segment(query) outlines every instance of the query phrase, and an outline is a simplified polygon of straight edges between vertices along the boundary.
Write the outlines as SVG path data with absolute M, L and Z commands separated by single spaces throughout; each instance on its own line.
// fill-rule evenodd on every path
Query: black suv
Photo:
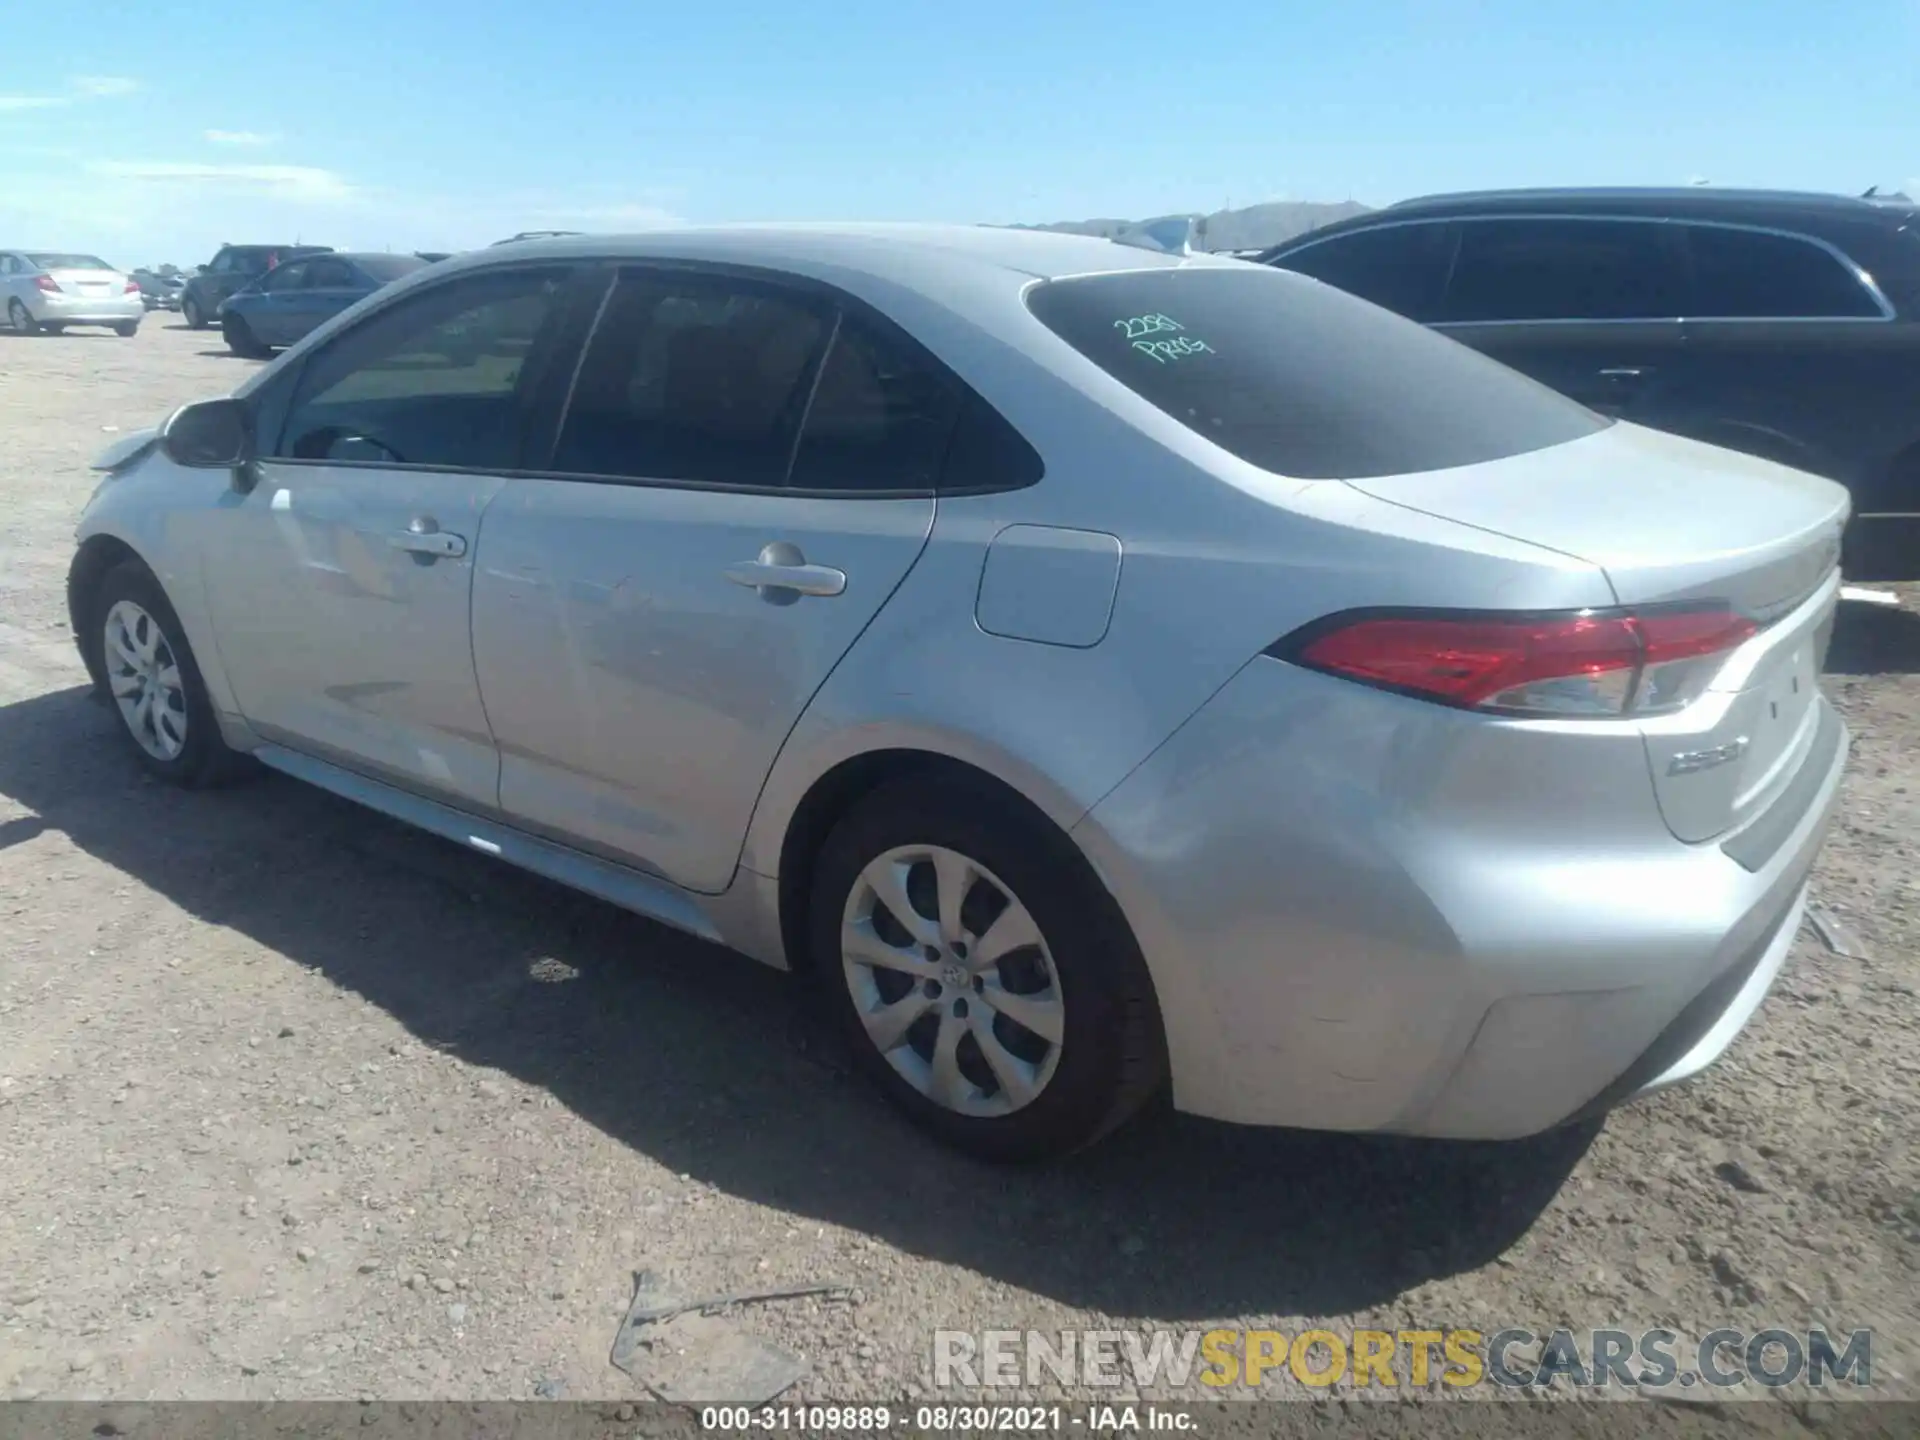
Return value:
M 1264 253 L 1259 260 L 1312 276 L 1435 327 L 1602 412 L 1810 470 L 1846 484 L 1855 498 L 1845 566 L 1854 579 L 1920 577 L 1920 261 L 1920 207 L 1908 200 L 1690 188 L 1674 190 L 1534 190 L 1437 196 L 1408 201 L 1294 238 Z
M 210 263 L 199 267 L 182 291 L 180 306 L 183 318 L 192 329 L 204 328 L 217 318 L 220 305 L 237 290 L 284 261 L 303 255 L 332 252 L 332 247 L 321 245 L 229 244 L 222 246 Z

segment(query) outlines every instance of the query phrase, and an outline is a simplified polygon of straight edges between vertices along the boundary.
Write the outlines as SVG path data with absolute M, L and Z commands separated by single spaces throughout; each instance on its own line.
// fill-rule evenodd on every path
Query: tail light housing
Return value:
M 125 281 L 123 293 L 128 294 L 135 294 L 140 293 L 140 284 L 135 280 L 130 278 Z
M 34 283 L 37 289 L 46 293 L 61 293 L 61 286 L 49 275 L 43 274 L 35 277 Z
M 1594 717 L 1661 714 L 1684 708 L 1703 693 L 1729 654 L 1760 630 L 1756 622 L 1723 605 L 1533 613 L 1421 611 L 1358 611 L 1319 621 L 1269 649 L 1276 658 L 1361 683 L 1452 706 L 1500 714 L 1545 717 Z

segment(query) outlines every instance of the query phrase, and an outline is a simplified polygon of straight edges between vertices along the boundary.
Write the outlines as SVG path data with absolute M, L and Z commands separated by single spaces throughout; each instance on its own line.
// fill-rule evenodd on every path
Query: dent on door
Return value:
M 932 524 L 931 499 L 843 501 L 575 482 L 515 481 L 491 505 L 478 552 L 473 619 L 476 668 L 501 759 L 500 808 L 518 823 L 574 845 L 655 871 L 692 890 L 719 891 L 729 883 L 761 785 L 787 735 L 815 692 L 914 564 Z
M 446 796 L 468 807 L 491 809 L 496 802 L 498 764 L 474 679 L 468 619 L 471 569 L 463 553 L 499 480 L 353 468 L 280 466 L 268 461 L 255 492 L 223 509 L 224 523 L 203 561 L 220 652 L 241 713 L 262 736 L 421 792 Z

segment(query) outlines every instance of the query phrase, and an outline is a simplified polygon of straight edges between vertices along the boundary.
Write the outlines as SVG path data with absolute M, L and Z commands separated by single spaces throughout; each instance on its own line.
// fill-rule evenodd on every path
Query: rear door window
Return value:
M 1854 274 L 1832 251 L 1807 239 L 1782 234 L 1710 225 L 1681 225 L 1691 261 L 1693 287 L 1687 313 L 1694 318 L 1882 318 L 1884 312 Z
M 1500 459 L 1577 439 L 1609 423 L 1580 405 L 1440 334 L 1330 288 L 1266 266 L 1193 266 L 1051 280 L 1032 287 L 1028 302 L 1037 319 L 1089 360 L 1168 415 L 1243 460 L 1279 474 L 1307 479 L 1354 478 L 1421 472 Z
M 355 283 L 352 271 L 344 262 L 333 259 L 317 259 L 305 261 L 291 262 L 279 267 L 274 273 L 298 265 L 306 272 L 305 287 L 313 289 L 348 288 Z
M 279 267 L 261 276 L 254 282 L 258 289 L 267 293 L 274 293 L 298 288 L 307 282 L 308 272 L 304 264 L 294 263 Z
M 1686 310 L 1684 262 L 1675 227 L 1659 222 L 1544 217 L 1461 221 L 1458 252 L 1440 319 L 1447 322 L 1662 320 L 1679 318 Z
M 1277 266 L 1316 278 L 1410 318 L 1428 323 L 1437 317 L 1453 256 L 1455 227 L 1442 221 L 1383 225 L 1311 243 L 1276 259 Z
M 622 272 L 600 318 L 578 375 L 550 468 L 563 474 L 760 488 L 783 486 L 833 324 L 833 307 L 784 288 L 747 278 L 633 268 Z

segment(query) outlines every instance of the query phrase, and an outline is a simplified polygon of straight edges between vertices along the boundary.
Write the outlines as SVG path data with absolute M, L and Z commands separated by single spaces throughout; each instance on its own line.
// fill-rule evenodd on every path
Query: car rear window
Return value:
M 1423 472 L 1506 458 L 1578 439 L 1612 423 L 1600 415 L 1444 336 L 1324 284 L 1268 267 L 1196 266 L 1077 277 L 1043 282 L 1028 293 L 1034 316 L 1077 351 L 1161 410 L 1248 463 L 1285 475 L 1306 479 L 1357 478 Z
M 360 268 L 375 279 L 383 281 L 392 281 L 425 267 L 428 262 L 418 257 L 407 255 L 380 255 L 363 257 L 355 262 Z
M 89 270 L 108 271 L 113 268 L 98 257 L 80 253 L 40 252 L 27 254 L 27 259 L 42 270 Z

